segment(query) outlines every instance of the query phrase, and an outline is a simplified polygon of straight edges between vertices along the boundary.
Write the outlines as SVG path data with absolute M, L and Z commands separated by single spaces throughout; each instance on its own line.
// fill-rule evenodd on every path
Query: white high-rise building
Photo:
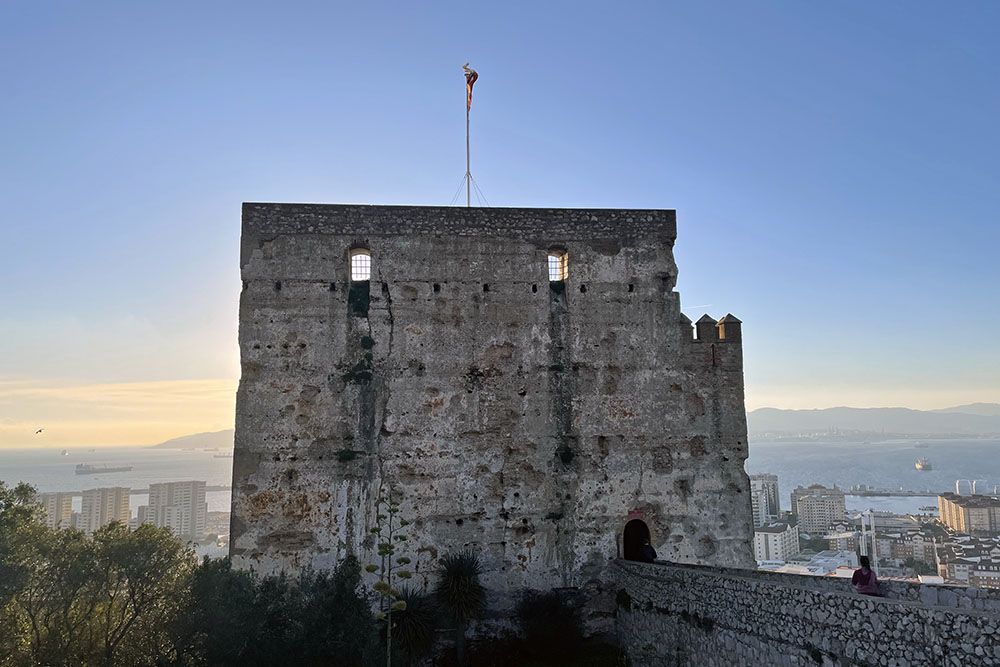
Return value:
M 750 475 L 751 502 L 754 525 L 758 526 L 765 525 L 778 519 L 780 514 L 778 480 L 777 476 L 769 473 L 762 473 Z
M 39 504 L 43 507 L 44 513 L 44 522 L 47 527 L 55 529 L 71 528 L 72 524 L 72 494 L 60 492 L 51 492 L 39 494 L 38 499 Z
M 138 523 L 149 523 L 159 527 L 168 527 L 177 537 L 196 542 L 204 537 L 207 518 L 207 506 L 205 493 L 206 481 L 185 481 L 177 482 L 150 484 L 149 505 L 139 508 Z
M 116 521 L 128 525 L 130 518 L 130 489 L 126 487 L 110 487 L 93 489 L 83 491 L 81 510 L 78 520 L 77 528 L 90 535 L 100 528 Z
M 756 561 L 785 561 L 799 553 L 799 542 L 798 527 L 777 521 L 768 525 L 756 527 L 754 533 L 754 553 Z

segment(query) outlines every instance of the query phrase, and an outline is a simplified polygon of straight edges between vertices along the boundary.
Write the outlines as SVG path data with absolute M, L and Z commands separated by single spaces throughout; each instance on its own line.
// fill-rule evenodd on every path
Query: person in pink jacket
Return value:
M 852 584 L 858 593 L 875 596 L 879 596 L 878 581 L 875 572 L 871 569 L 869 556 L 862 555 L 859 560 L 861 567 L 854 572 L 852 578 Z

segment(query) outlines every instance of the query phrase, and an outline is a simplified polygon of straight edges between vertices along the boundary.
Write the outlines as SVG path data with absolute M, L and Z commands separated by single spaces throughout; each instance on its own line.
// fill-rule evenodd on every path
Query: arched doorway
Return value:
M 642 546 L 650 540 L 650 532 L 646 523 L 639 519 L 633 519 L 627 523 L 624 529 L 623 540 L 623 556 L 625 560 L 642 561 Z

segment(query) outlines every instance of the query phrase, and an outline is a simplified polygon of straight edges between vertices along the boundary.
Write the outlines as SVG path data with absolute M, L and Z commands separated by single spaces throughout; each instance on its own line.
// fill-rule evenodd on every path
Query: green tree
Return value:
M 937 568 L 933 565 L 917 559 L 910 557 L 904 560 L 904 565 L 914 571 L 918 575 L 934 575 L 938 574 Z
M 147 524 L 130 531 L 121 523 L 113 523 L 95 532 L 92 539 L 97 575 L 93 592 L 98 612 L 92 625 L 104 665 L 125 664 L 136 665 L 169 653 L 173 645 L 168 629 L 177 617 L 187 610 L 190 581 L 196 562 L 193 552 L 178 541 L 167 528 L 157 528 Z
M 40 523 L 41 510 L 36 503 L 34 489 L 24 483 L 12 489 L 0 482 L 0 664 L 91 665 L 151 665 L 170 656 L 171 644 L 167 626 L 184 608 L 189 577 L 194 565 L 191 553 L 166 530 L 145 526 L 131 533 L 119 523 L 104 527 L 91 538 L 76 530 L 51 530 Z
M 28 571 L 23 585 L 14 597 L 10 608 L 16 624 L 24 630 L 23 642 L 32 663 L 55 665 L 85 664 L 110 666 L 155 664 L 157 657 L 169 655 L 172 644 L 166 627 L 184 610 L 189 575 L 194 564 L 190 552 L 174 538 L 168 530 L 145 525 L 132 533 L 120 524 L 115 523 L 98 530 L 91 539 L 76 530 L 48 530 L 43 527 L 32 530 L 33 542 L 26 560 Z
M 469 550 L 445 556 L 442 560 L 438 583 L 435 592 L 439 602 L 455 624 L 456 654 L 460 665 L 465 665 L 465 647 L 467 630 L 470 620 L 480 617 L 485 607 L 485 590 L 480 581 L 482 567 L 477 555 Z
M 17 595 L 28 584 L 32 549 L 36 534 L 44 531 L 44 526 L 40 523 L 41 509 L 36 503 L 35 489 L 29 485 L 22 483 L 12 488 L 0 480 L 0 665 L 15 664 L 15 658 L 27 651 L 27 628 L 21 624 L 14 602 Z
M 294 579 L 283 575 L 263 577 L 233 569 L 228 559 L 196 563 L 192 553 L 166 530 L 145 525 L 132 532 L 119 524 L 108 525 L 89 537 L 76 530 L 50 530 L 42 524 L 33 488 L 23 484 L 12 489 L 0 482 L 0 666 L 43 665 L 160 666 L 312 664 L 369 665 L 379 650 L 376 624 L 371 612 L 372 601 L 361 589 L 361 569 L 356 559 L 347 558 L 331 573 L 306 572 Z

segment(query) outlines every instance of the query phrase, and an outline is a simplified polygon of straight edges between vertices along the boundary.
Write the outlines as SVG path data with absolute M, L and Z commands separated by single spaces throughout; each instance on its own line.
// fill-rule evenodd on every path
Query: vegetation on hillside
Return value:
M 481 563 L 473 551 L 443 557 L 437 587 L 432 591 L 414 589 L 395 579 L 408 579 L 407 558 L 385 545 L 403 544 L 392 501 L 381 504 L 384 515 L 376 532 L 380 548 L 379 583 L 372 592 L 362 584 L 362 566 L 348 557 L 332 572 L 263 577 L 232 567 L 228 559 L 197 561 L 192 551 L 165 529 L 144 525 L 131 532 L 116 522 L 89 536 L 75 530 L 51 530 L 43 524 L 33 488 L 24 484 L 11 488 L 0 481 L 0 667 L 90 665 L 108 667 L 323 665 L 426 664 L 443 630 L 454 630 L 454 649 L 438 644 L 437 665 L 619 665 L 621 658 L 615 647 L 583 639 L 577 608 L 554 593 L 527 593 L 516 611 L 523 635 L 475 640 L 466 645 L 469 626 L 485 613 L 486 592 L 480 581 Z

